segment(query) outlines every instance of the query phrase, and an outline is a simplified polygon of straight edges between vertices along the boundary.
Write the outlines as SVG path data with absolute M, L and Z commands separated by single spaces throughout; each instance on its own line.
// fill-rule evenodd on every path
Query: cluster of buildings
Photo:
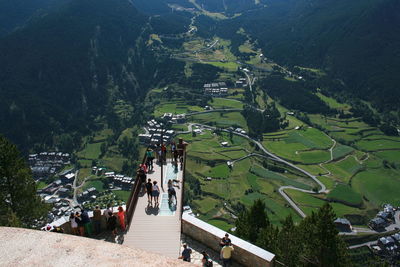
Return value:
M 140 134 L 139 137 L 139 141 L 144 144 L 149 144 L 154 145 L 163 143 L 168 144 L 175 134 L 175 130 L 168 130 L 163 127 L 165 127 L 163 123 L 159 123 L 155 120 L 154 119 L 152 120 L 147 122 L 145 128 L 147 132 L 146 134 Z M 177 119 L 176 115 L 172 115 L 171 113 L 167 113 L 162 117 L 168 120 L 172 120 L 173 118 Z M 180 122 L 178 123 L 182 123 L 184 122 Z
M 396 234 L 390 236 L 384 237 L 382 237 L 378 240 L 377 245 L 371 247 L 376 253 L 382 255 L 382 256 L 386 255 L 393 256 L 399 256 L 400 254 L 400 234 L 396 232 Z
M 69 215 L 73 210 L 70 206 L 70 202 L 72 201 L 73 191 L 73 183 L 75 178 L 75 174 L 71 168 L 58 174 L 58 179 L 54 181 L 44 188 L 37 191 L 39 195 L 46 204 L 50 204 L 53 206 L 51 211 L 48 215 L 48 220 L 51 221 L 63 216 Z
M 214 82 L 212 83 L 208 83 L 203 85 L 204 93 L 205 95 L 209 95 L 215 97 L 220 97 L 225 96 L 228 94 L 228 90 L 227 86 L 225 82 Z
M 98 192 L 96 188 L 95 187 L 91 187 L 84 191 L 80 194 L 77 195 L 77 198 L 79 202 L 83 202 L 93 200 L 93 201 L 96 200 L 97 196 L 96 195 Z
M 41 194 L 52 195 L 58 195 L 59 197 L 68 198 L 70 195 L 72 191 L 72 185 L 74 181 L 75 177 L 75 174 L 73 173 L 73 169 L 69 169 L 59 174 L 59 179 L 54 181 L 46 187 L 40 190 L 39 190 Z
M 228 130 L 234 132 L 242 134 L 246 134 L 246 131 L 244 129 L 240 128 L 229 127 Z
M 58 171 L 65 165 L 70 164 L 70 154 L 61 152 L 41 152 L 41 153 L 29 155 L 29 165 L 31 169 L 34 179 L 45 178 L 55 174 Z
M 370 228 L 375 230 L 379 230 L 383 229 L 395 221 L 395 214 L 396 210 L 392 205 L 388 204 L 384 204 L 383 206 L 383 210 L 379 211 L 375 218 L 370 221 L 369 226 Z
M 120 174 L 116 174 L 113 172 L 106 172 L 105 175 L 109 183 L 109 188 L 111 189 L 115 187 L 119 187 L 120 188 L 123 190 L 127 190 L 127 191 L 131 190 L 135 180 L 134 178 L 125 176 Z
M 167 121 L 167 122 L 171 122 L 173 124 L 182 124 L 186 122 L 186 115 L 184 114 L 180 114 L 164 113 L 164 114 L 161 118 Z M 154 121 L 156 120 L 149 121 L 152 122 L 153 124 L 157 124 L 152 121 Z
M 72 213 L 74 209 L 70 206 L 70 202 L 66 199 L 56 197 L 52 196 L 46 196 L 43 200 L 47 203 L 53 204 L 53 206 L 51 210 L 48 215 L 49 222 L 58 219 L 63 216 L 67 216 Z
M 235 82 L 235 87 L 239 88 L 243 88 L 247 86 L 248 86 L 247 79 L 245 78 L 240 78 L 236 81 Z

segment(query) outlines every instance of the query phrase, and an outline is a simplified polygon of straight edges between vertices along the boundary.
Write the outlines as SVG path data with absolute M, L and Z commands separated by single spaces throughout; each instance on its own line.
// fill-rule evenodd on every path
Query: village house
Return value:
M 65 198 L 69 197 L 71 190 L 70 190 L 66 188 L 63 187 L 59 189 L 57 193 L 58 193 L 59 197 L 61 197 Z
M 203 85 L 204 94 L 216 97 L 220 97 L 225 96 L 228 94 L 228 89 L 225 82 L 216 82 L 212 83 L 208 83 Z
M 369 224 L 370 228 L 377 230 L 384 229 L 388 224 L 385 220 L 379 217 L 375 217 L 377 218 L 372 219 Z
M 334 222 L 335 225 L 338 230 L 338 231 L 343 232 L 352 232 L 352 226 L 349 220 L 348 220 L 344 218 L 337 218 Z

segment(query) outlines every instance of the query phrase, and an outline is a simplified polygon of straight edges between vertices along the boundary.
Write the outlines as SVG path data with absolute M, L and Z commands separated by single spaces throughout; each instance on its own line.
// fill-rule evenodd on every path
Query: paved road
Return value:
M 77 200 L 77 189 L 81 187 L 85 184 L 86 180 L 90 177 L 86 177 L 83 181 L 78 187 L 76 184 L 78 179 L 78 175 L 79 171 L 77 170 L 75 173 L 75 178 L 73 184 L 73 204 L 74 206 L 79 205 L 78 201 Z
M 248 85 L 249 85 L 250 92 L 252 92 L 252 86 L 254 82 L 254 80 L 252 81 L 250 76 L 249 76 L 248 72 L 247 72 L 243 70 L 244 75 L 245 74 L 248 81 Z
M 76 184 L 78 179 L 78 175 L 79 171 L 77 170 L 75 173 L 75 178 L 73 184 L 73 199 L 74 205 L 77 205 L 78 203 L 77 198 L 76 194 L 77 196 L 77 192 L 76 188 L 77 190 Z
M 377 243 L 377 241 L 373 241 L 369 242 L 366 242 L 361 244 L 353 245 L 348 247 L 349 249 L 353 249 L 365 246 L 369 246 L 369 247 L 373 245 L 376 245 Z
M 310 173 L 283 159 L 270 152 L 258 141 L 252 138 L 247 135 L 232 131 L 233 134 L 240 136 L 247 139 L 257 145 L 263 152 L 274 160 L 278 162 L 282 163 L 299 171 L 309 177 L 319 185 L 320 189 L 316 192 L 310 190 L 306 190 L 298 188 L 291 186 L 283 186 L 279 188 L 279 192 L 287 201 L 300 216 L 304 218 L 306 215 L 289 196 L 285 193 L 284 189 L 290 189 L 297 190 L 302 192 L 314 194 L 317 193 L 324 193 L 327 191 L 325 185 L 321 182 L 315 176 Z M 215 130 L 217 128 L 211 126 L 195 123 L 191 125 L 196 125 L 203 128 L 211 130 Z M 228 130 L 222 129 L 222 131 L 229 132 Z

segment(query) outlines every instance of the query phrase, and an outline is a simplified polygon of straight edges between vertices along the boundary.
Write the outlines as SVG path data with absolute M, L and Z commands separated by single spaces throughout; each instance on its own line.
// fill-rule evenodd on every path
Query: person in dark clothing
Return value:
M 153 187 L 151 180 L 152 179 L 148 179 L 148 181 L 145 185 L 145 187 L 148 199 L 148 203 L 151 203 L 152 205 L 152 185 Z
M 112 232 L 113 236 L 117 235 L 116 234 L 117 221 L 117 217 L 111 212 L 109 212 L 109 217 L 107 221 L 107 226 L 108 230 Z
M 181 259 L 184 261 L 190 262 L 191 261 L 191 257 L 192 249 L 187 246 L 187 244 L 183 244 L 183 248 L 184 248 L 180 257 L 178 258 Z
M 96 234 L 99 234 L 101 231 L 101 211 L 99 207 L 100 206 L 96 206 L 95 210 L 93 212 L 93 222 Z
M 227 232 L 223 238 L 222 237 L 220 243 L 220 247 L 223 247 L 229 243 L 230 245 L 231 241 L 229 237 L 229 235 Z
M 151 171 L 153 170 L 153 166 L 154 154 L 153 150 L 150 148 L 149 147 L 146 153 L 147 158 L 146 163 L 148 170 Z
M 84 224 L 81 216 L 78 211 L 77 213 L 76 211 L 75 218 L 77 225 L 78 223 L 79 234 L 82 236 L 84 236 L 85 232 L 84 228 Z
M 173 156 L 175 164 L 177 164 L 178 160 L 179 152 L 176 148 L 173 152 Z
M 88 237 L 89 236 L 91 235 L 90 226 L 90 222 L 91 222 L 88 214 L 86 210 L 82 209 L 81 212 L 82 223 L 83 223 L 85 231 Z

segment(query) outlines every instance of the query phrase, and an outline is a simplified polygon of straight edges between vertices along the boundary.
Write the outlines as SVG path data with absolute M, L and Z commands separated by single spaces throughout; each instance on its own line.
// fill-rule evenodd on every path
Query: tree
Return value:
M 331 206 L 327 203 L 319 209 L 317 213 L 313 213 L 302 221 L 299 225 L 295 225 L 291 216 L 287 217 L 282 223 L 282 228 L 275 227 L 270 223 L 266 213 L 266 205 L 260 200 L 256 200 L 249 209 L 245 209 L 240 213 L 236 222 L 236 235 L 276 254 L 277 260 L 288 266 L 351 266 L 347 251 L 345 244 L 339 235 L 334 223 L 336 217 Z
M 298 227 L 294 223 L 291 215 L 289 215 L 283 222 L 277 238 L 277 248 L 279 257 L 279 261 L 283 262 L 288 266 L 298 266 L 299 260 L 299 256 L 301 252 L 301 241 L 299 237 L 298 231 Z
M 100 157 L 102 157 L 106 154 L 107 150 L 107 144 L 104 142 L 103 142 L 100 147 L 101 154 Z
M 236 232 L 239 236 L 250 241 L 251 242 L 255 243 L 260 232 L 263 229 L 270 225 L 270 223 L 265 210 L 266 209 L 265 204 L 262 200 L 258 199 L 252 205 L 249 210 L 245 209 L 244 211 L 240 213 L 236 222 L 236 228 L 237 226 Z
M 305 218 L 300 225 L 302 233 L 303 245 L 304 247 L 303 258 L 307 262 L 319 266 L 349 266 L 349 262 L 347 254 L 347 249 L 343 241 L 339 235 L 334 223 L 336 216 L 332 208 L 329 203 L 325 203 L 315 214 L 313 211 L 312 215 Z
M 0 225 L 9 226 L 20 226 L 31 227 L 35 219 L 38 219 L 46 215 L 47 210 L 45 205 L 41 202 L 40 198 L 36 195 L 36 185 L 31 175 L 31 171 L 24 161 L 15 145 L 11 143 L 4 137 L 0 135 L 0 217 Z

